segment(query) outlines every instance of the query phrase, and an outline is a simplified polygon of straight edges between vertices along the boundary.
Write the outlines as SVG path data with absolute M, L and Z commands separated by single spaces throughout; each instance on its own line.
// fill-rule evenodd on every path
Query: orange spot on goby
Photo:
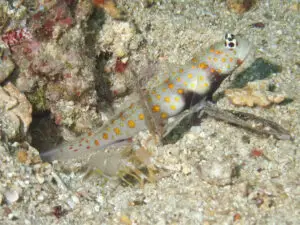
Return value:
M 160 110 L 160 106 L 159 105 L 155 105 L 152 107 L 152 111 L 155 112 L 159 112 Z
M 107 133 L 103 133 L 102 138 L 103 136 L 103 139 L 107 140 L 108 138 L 108 134 Z
M 135 128 L 135 122 L 133 120 L 129 120 L 128 122 L 128 126 L 131 128 Z
M 139 114 L 139 118 L 140 120 L 144 120 L 144 114 L 140 113 L 142 114 Z
M 88 136 L 92 136 L 94 134 L 92 132 L 88 132 Z
M 121 132 L 119 128 L 114 128 L 114 131 L 116 135 L 120 135 Z
M 184 92 L 184 90 L 182 89 L 178 89 L 177 92 L 179 94 L 183 94 Z
M 162 113 L 161 114 L 161 118 L 164 119 L 168 118 L 168 114 L 164 112 Z
M 202 69 L 207 69 L 208 67 L 209 66 L 205 63 L 203 62 L 199 64 L 198 67 Z
M 174 84 L 173 83 L 169 83 L 168 86 L 169 89 L 173 89 L 174 88 Z
M 100 144 L 101 143 L 97 140 L 95 140 L 94 143 L 96 146 L 99 146 Z

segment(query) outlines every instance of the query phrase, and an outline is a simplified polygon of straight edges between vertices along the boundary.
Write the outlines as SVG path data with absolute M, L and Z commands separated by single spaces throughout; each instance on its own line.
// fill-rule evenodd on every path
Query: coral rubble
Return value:
M 283 94 L 275 93 L 271 91 L 270 90 L 271 84 L 267 81 L 255 81 L 253 82 L 249 82 L 244 88 L 240 88 L 230 89 L 225 90 L 225 96 L 229 99 L 232 104 L 239 106 L 244 106 L 253 107 L 257 105 L 257 106 L 266 107 L 271 105 L 272 104 L 276 104 L 280 103 L 286 99 L 286 96 Z

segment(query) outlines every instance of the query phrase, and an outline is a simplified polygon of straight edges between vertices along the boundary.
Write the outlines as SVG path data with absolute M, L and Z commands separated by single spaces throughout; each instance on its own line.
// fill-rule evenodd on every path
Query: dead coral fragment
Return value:
M 256 105 L 263 107 L 266 107 L 274 103 L 278 104 L 285 100 L 286 96 L 282 94 L 280 94 L 274 93 L 270 91 L 270 83 L 267 81 L 256 81 L 254 82 L 249 82 L 244 88 L 240 88 L 232 89 L 225 90 L 225 96 L 230 100 L 232 104 L 239 106 L 244 106 L 253 107 Z

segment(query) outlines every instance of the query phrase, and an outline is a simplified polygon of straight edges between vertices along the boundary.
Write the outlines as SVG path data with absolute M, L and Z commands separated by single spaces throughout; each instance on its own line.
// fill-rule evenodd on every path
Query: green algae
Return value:
M 38 87 L 34 92 L 28 93 L 26 94 L 27 98 L 32 105 L 33 107 L 33 112 L 36 113 L 41 113 L 47 111 L 49 108 L 46 97 L 45 92 L 45 86 L 41 87 Z

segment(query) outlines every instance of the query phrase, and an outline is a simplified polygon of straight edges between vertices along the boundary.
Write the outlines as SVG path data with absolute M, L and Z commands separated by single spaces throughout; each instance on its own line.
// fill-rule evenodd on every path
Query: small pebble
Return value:
M 38 174 L 36 176 L 37 181 L 41 184 L 44 183 L 45 179 L 45 178 Z
M 8 216 L 9 219 L 12 220 L 16 220 L 18 218 L 12 213 L 11 212 Z
M 100 206 L 99 205 L 95 205 L 94 210 L 96 211 L 94 212 L 99 212 L 100 210 Z
M 3 196 L 0 192 L 0 206 L 2 204 L 3 200 Z
M 28 159 L 28 155 L 26 151 L 22 150 L 17 153 L 17 157 L 20 163 L 21 162 L 22 163 L 26 163 L 27 159 Z
M 265 28 L 265 24 L 262 22 L 256 22 L 258 23 L 253 23 L 251 26 L 254 28 L 261 28 L 261 29 Z
M 78 204 L 80 201 L 78 197 L 74 195 L 73 194 L 72 199 L 74 202 L 74 203 Z
M 41 194 L 36 198 L 40 201 L 43 201 L 44 200 L 44 196 Z
M 17 191 L 13 190 L 12 190 L 5 192 L 4 196 L 5 195 L 6 202 L 9 204 L 11 204 L 15 202 L 19 199 L 19 195 Z

